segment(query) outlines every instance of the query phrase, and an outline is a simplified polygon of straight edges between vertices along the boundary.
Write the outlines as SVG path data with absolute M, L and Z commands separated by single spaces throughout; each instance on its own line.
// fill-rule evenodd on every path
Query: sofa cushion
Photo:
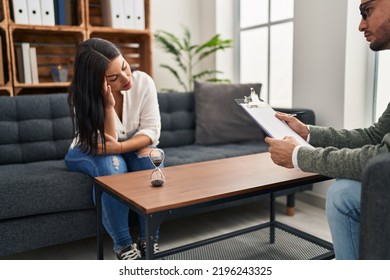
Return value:
M 0 97 L 0 164 L 9 164 L 24 163 L 45 160 L 54 160 L 63 158 L 69 148 L 73 135 L 73 128 L 67 101 L 67 94 L 46 94 L 44 95 L 39 95 L 8 97 Z
M 258 93 L 261 88 L 261 84 L 220 84 L 195 82 L 195 88 L 194 92 L 195 98 L 196 123 L 195 140 L 196 144 L 208 145 L 234 143 L 246 141 L 251 141 L 262 140 L 264 136 L 263 132 L 255 123 L 237 104 L 234 99 L 241 98 L 250 94 L 250 88 L 253 87 Z
M 195 141 L 195 123 L 194 100 L 194 94 L 191 92 L 187 93 L 159 93 L 158 98 L 161 120 L 161 135 L 159 141 L 159 147 L 163 148 L 170 147 L 177 147 L 185 145 L 192 145 Z
M 93 178 L 78 172 L 68 172 L 65 166 L 64 160 L 56 160 L 52 161 L 45 161 L 23 164 L 0 165 L 0 176 L 1 180 L 0 187 L 0 219 L 4 219 L 50 213 L 88 209 L 93 209 L 92 192 Z

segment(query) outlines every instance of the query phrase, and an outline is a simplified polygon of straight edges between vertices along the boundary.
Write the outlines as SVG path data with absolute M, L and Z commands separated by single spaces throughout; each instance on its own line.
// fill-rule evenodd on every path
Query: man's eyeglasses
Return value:
M 370 0 L 364 3 L 360 4 L 359 8 L 361 16 L 362 16 L 363 20 L 367 20 L 366 19 L 368 15 L 367 14 L 367 6 L 371 3 L 375 1 L 376 0 Z

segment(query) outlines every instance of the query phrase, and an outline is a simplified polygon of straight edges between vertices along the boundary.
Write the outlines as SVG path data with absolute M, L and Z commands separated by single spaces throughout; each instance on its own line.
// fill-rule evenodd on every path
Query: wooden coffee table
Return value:
M 261 227 L 282 227 L 296 235 L 325 248 L 327 252 L 317 257 L 329 259 L 334 257 L 332 244 L 289 227 L 275 221 L 274 192 L 330 179 L 317 174 L 301 172 L 293 169 L 288 169 L 275 165 L 271 160 L 268 152 L 250 155 L 168 167 L 162 169 L 166 178 L 165 184 L 161 187 L 153 187 L 150 182 L 151 170 L 141 171 L 117 175 L 96 177 L 97 186 L 96 193 L 98 233 L 98 259 L 103 259 L 101 207 L 101 195 L 103 191 L 116 197 L 125 203 L 138 214 L 145 217 L 146 236 L 151 238 L 146 240 L 147 245 L 146 260 L 160 255 L 167 256 L 167 253 L 162 252 L 153 256 L 152 242 L 153 234 L 163 221 L 180 216 L 192 214 L 249 202 L 257 198 L 264 198 L 264 194 L 271 194 L 270 221 Z M 270 243 L 274 242 L 274 236 L 270 235 Z M 175 254 L 175 250 L 170 250 L 169 254 Z M 188 248 L 180 248 L 181 252 Z

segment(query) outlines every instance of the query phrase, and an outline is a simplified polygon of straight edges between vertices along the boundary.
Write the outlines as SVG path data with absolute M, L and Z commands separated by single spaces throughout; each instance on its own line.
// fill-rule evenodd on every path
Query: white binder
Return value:
M 123 4 L 122 0 L 101 0 L 103 17 L 103 21 L 105 26 L 109 26 L 113 28 L 123 28 L 124 26 L 124 17 Z
M 30 57 L 31 73 L 32 83 L 34 84 L 38 84 L 39 82 L 38 68 L 37 59 L 36 48 L 34 47 L 30 47 Z
M 135 2 L 135 29 L 145 29 L 145 5 L 144 0 L 134 0 Z
M 135 27 L 135 5 L 134 0 L 123 0 L 124 19 L 124 28 L 129 29 L 134 29 Z
M 24 77 L 24 82 L 27 84 L 31 84 L 32 82 L 31 68 L 30 57 L 30 44 L 28 43 L 23 43 L 21 44 L 22 50 L 23 63 Z
M 40 0 L 27 0 L 27 6 L 28 14 L 29 24 L 34 25 L 41 25 L 42 23 L 41 13 Z
M 27 7 L 27 0 L 12 0 L 13 5 L 13 9 L 14 21 L 16 24 L 29 24 L 28 14 Z
M 55 20 L 54 1 L 52 0 L 40 0 L 41 14 L 42 24 L 45 25 L 54 26 L 55 24 Z

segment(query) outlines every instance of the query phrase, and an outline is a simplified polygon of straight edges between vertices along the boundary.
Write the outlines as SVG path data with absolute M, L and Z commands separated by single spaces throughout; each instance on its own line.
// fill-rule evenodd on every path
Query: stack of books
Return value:
M 20 83 L 33 84 L 38 84 L 39 82 L 38 68 L 37 59 L 36 48 L 30 46 L 30 43 L 24 42 L 19 45 L 21 46 L 16 46 L 16 59 L 18 71 L 18 80 Z

